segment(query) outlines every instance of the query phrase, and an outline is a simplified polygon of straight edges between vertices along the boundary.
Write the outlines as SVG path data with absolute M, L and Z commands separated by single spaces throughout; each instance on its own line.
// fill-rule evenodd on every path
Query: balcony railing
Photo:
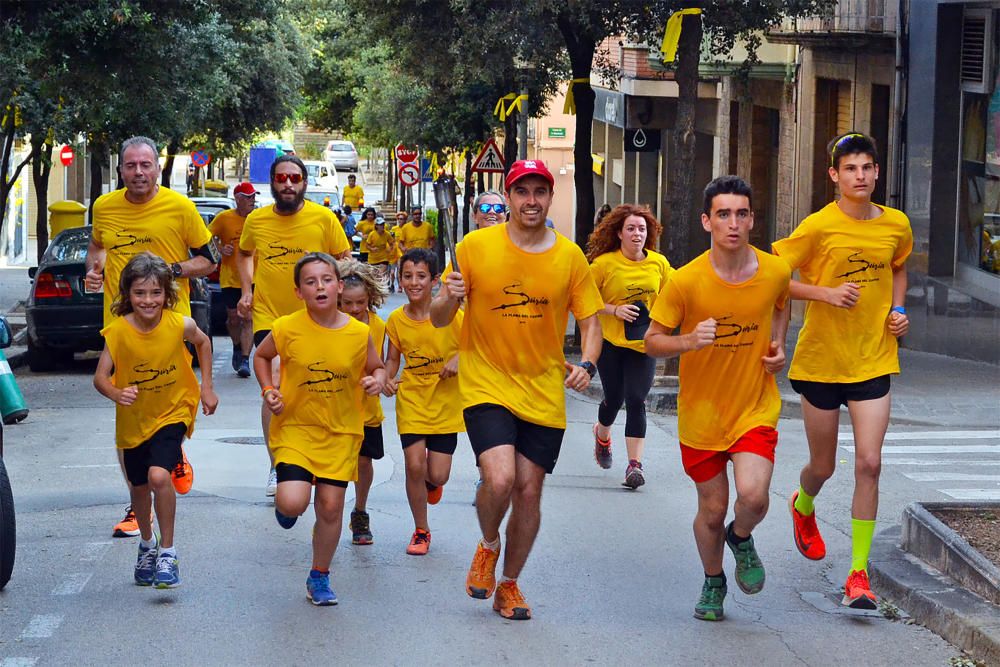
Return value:
M 896 23 L 898 8 L 898 0 L 838 0 L 832 16 L 821 16 L 784 19 L 779 27 L 770 32 L 775 35 L 818 34 L 827 33 L 876 34 L 894 35 L 896 31 Z

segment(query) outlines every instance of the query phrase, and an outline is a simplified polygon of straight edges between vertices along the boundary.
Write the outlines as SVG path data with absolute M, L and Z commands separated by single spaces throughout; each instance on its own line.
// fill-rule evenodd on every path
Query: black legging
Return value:
M 646 418 L 645 401 L 652 385 L 655 373 L 655 359 L 637 351 L 616 346 L 605 339 L 597 365 L 604 393 L 604 399 L 599 406 L 598 419 L 603 426 L 611 426 L 624 402 L 626 410 L 626 420 L 625 433 L 626 437 L 644 438 L 646 431 Z

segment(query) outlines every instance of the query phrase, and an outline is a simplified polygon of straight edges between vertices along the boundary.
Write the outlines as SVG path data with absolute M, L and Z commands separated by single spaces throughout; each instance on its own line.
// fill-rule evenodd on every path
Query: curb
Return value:
M 22 347 L 14 346 L 7 349 L 5 355 L 8 363 L 11 369 L 16 369 L 28 366 L 27 365 L 27 349 Z
M 895 526 L 879 533 L 873 543 L 869 564 L 872 583 L 884 596 L 908 612 L 913 619 L 977 659 L 989 664 L 1000 664 L 1000 614 L 997 606 L 966 590 L 945 575 L 900 548 L 901 526 Z

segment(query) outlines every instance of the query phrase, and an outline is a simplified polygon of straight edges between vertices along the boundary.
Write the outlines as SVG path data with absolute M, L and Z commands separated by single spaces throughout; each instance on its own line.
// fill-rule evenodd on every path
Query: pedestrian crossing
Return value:
M 887 433 L 882 451 L 883 476 L 887 471 L 895 471 L 912 481 L 928 485 L 951 500 L 962 501 L 1000 501 L 1000 430 L 900 431 Z M 839 436 L 841 449 L 854 454 L 854 449 L 851 431 L 842 431 Z

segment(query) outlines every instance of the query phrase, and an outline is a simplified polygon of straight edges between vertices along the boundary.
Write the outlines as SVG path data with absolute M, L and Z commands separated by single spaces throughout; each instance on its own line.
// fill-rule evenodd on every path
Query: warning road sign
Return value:
M 398 173 L 398 177 L 401 184 L 408 187 L 416 185 L 420 180 L 420 168 L 414 163 L 406 163 L 401 166 Z
M 472 172 L 495 173 L 505 173 L 505 167 L 502 154 L 495 140 L 491 137 L 486 143 L 474 161 L 472 168 Z

